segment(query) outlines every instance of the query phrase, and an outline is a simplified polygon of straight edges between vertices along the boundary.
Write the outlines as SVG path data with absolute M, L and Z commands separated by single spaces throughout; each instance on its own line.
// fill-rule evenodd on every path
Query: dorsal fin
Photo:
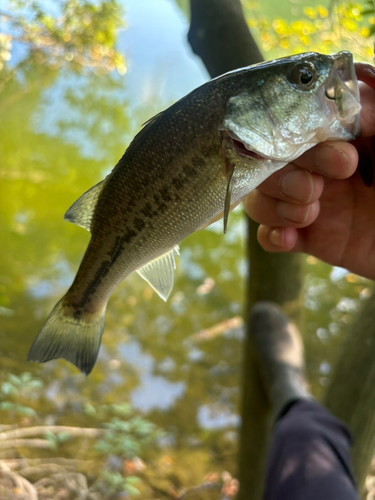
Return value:
M 99 196 L 104 185 L 105 180 L 103 180 L 84 193 L 79 199 L 75 201 L 65 214 L 64 219 L 86 229 L 90 231 L 92 219 L 95 207 L 97 203 Z
M 175 257 L 174 259 L 175 254 L 179 255 L 179 248 L 176 244 L 169 252 L 148 263 L 136 271 L 140 276 L 147 281 L 163 300 L 166 301 L 172 290 L 174 281 Z

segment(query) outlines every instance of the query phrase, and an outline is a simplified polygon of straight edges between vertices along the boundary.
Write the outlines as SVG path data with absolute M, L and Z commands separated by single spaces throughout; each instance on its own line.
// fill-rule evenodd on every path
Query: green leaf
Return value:
M 69 433 L 65 432 L 61 432 L 56 435 L 57 441 L 59 443 L 61 443 L 70 440 L 72 437 Z
M 131 426 L 130 422 L 126 421 L 119 420 L 118 418 L 114 418 L 108 424 L 108 428 L 119 432 L 123 432 L 127 433 L 131 431 Z
M 126 482 L 132 484 L 136 484 L 140 482 L 140 478 L 137 476 L 127 476 L 126 478 Z
M 16 405 L 13 403 L 6 401 L 1 403 L 0 404 L 0 409 L 3 410 L 12 410 L 14 409 Z
M 17 404 L 15 409 L 18 414 L 26 416 L 36 416 L 37 413 L 36 412 L 33 408 L 23 406 L 19 404 Z
M 53 448 L 56 448 L 58 443 L 57 442 L 57 438 L 55 434 L 50 431 L 46 430 L 45 434 L 44 435 L 45 439 L 50 443 Z
M 30 372 L 24 372 L 19 376 L 21 377 L 19 377 L 22 383 L 26 383 L 31 380 L 32 377 L 31 376 Z
M 13 384 L 17 386 L 22 386 L 22 379 L 17 376 L 13 374 L 8 374 L 8 380 Z
M 94 417 L 96 414 L 97 413 L 96 410 L 93 405 L 89 404 L 86 404 L 84 408 L 84 413 L 87 415 L 91 417 Z
M 100 408 L 101 411 L 106 412 L 110 411 L 110 405 L 101 405 Z
M 43 382 L 41 380 L 37 379 L 34 379 L 29 382 L 28 387 L 31 389 L 39 389 L 43 387 Z
M 132 408 L 130 404 L 128 403 L 124 403 L 122 404 L 115 404 L 111 405 L 111 408 L 113 412 L 117 415 L 122 417 L 126 417 L 130 415 L 132 412 Z
M 45 15 L 39 20 L 51 31 L 53 31 L 55 28 L 55 20 L 50 16 Z
M 112 446 L 104 441 L 99 441 L 93 448 L 94 450 L 100 452 L 104 454 L 110 453 L 111 449 L 112 451 Z
M 10 395 L 15 395 L 18 393 L 18 389 L 8 382 L 4 382 L 1 387 L 1 390 L 2 394 L 7 396 Z
M 123 491 L 126 487 L 126 478 L 124 478 L 121 474 L 117 472 L 113 473 L 107 471 L 103 471 L 101 475 L 102 475 L 103 480 L 104 479 L 114 492 L 119 492 Z
M 129 436 L 128 436 L 124 438 L 118 443 L 123 454 L 130 456 L 133 456 L 139 453 L 140 449 L 139 442 L 137 441 L 133 438 Z
M 103 424 L 105 428 L 117 432 L 129 432 L 131 428 L 131 426 L 130 421 L 125 421 L 121 420 L 117 417 L 113 417 L 110 422 L 107 422 Z
M 140 491 L 137 488 L 130 484 L 125 484 L 125 491 L 131 495 L 140 495 Z
M 154 430 L 155 426 L 151 423 L 147 422 L 142 422 L 141 424 L 140 422 L 134 430 L 137 434 L 143 436 L 147 436 L 151 434 Z

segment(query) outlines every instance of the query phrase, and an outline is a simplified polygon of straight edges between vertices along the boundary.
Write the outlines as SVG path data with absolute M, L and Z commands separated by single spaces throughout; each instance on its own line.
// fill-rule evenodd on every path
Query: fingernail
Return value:
M 308 171 L 302 170 L 294 170 L 284 175 L 280 180 L 280 186 L 281 190 L 284 195 L 307 204 L 310 202 L 314 194 L 314 184 L 312 176 Z
M 310 210 L 311 205 L 295 205 L 291 203 L 283 202 L 279 202 L 276 209 L 278 214 L 285 219 L 292 222 L 299 223 L 305 223 L 308 217 Z
M 283 247 L 284 245 L 284 233 L 283 229 L 279 228 L 275 228 L 270 231 L 269 238 L 270 242 L 274 245 L 279 247 Z
M 333 146 L 327 144 L 320 147 L 316 154 L 316 165 L 320 173 L 327 176 L 338 178 L 346 177 L 350 170 L 350 165 L 349 160 L 346 154 L 337 148 Z

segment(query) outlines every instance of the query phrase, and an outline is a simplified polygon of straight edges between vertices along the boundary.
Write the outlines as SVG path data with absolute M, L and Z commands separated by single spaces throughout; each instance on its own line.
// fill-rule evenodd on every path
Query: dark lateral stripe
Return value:
M 172 193 L 174 189 L 178 191 L 182 189 L 189 181 L 189 177 L 197 173 L 192 165 L 186 167 L 187 173 L 184 168 L 184 175 L 171 179 L 170 187 L 165 186 L 153 194 L 154 203 L 147 201 L 139 208 L 138 215 L 134 217 L 131 226 L 126 228 L 123 234 L 117 237 L 113 246 L 109 252 L 109 258 L 102 262 L 86 288 L 79 302 L 71 305 L 77 308 L 82 308 L 89 302 L 90 298 L 98 288 L 102 281 L 123 251 L 124 244 L 129 245 L 134 238 L 146 227 L 146 221 L 163 214 L 168 208 L 168 204 L 174 201 L 178 201 L 182 198 L 176 193 Z
M 122 248 L 122 243 L 121 238 L 122 237 L 118 236 L 112 249 L 110 253 L 111 254 L 111 258 L 103 261 L 100 265 L 94 276 L 85 289 L 84 293 L 82 295 L 81 299 L 78 303 L 74 303 L 73 306 L 77 308 L 83 308 L 87 303 L 92 295 L 93 295 L 103 279 L 109 271 L 110 268 L 121 252 Z
M 142 219 L 138 217 L 135 217 L 133 223 L 134 226 L 137 231 L 140 232 L 145 226 L 145 221 Z
M 164 202 L 168 202 L 172 201 L 172 199 L 170 195 L 169 191 L 167 187 L 165 187 L 160 190 L 160 194 Z
M 148 202 L 146 202 L 144 206 L 141 208 L 140 212 L 147 218 L 152 218 L 154 211 L 152 205 Z
M 188 179 L 181 177 L 177 177 L 179 178 L 173 178 L 171 181 L 174 187 L 178 190 L 184 189 L 183 188 L 186 183 Z

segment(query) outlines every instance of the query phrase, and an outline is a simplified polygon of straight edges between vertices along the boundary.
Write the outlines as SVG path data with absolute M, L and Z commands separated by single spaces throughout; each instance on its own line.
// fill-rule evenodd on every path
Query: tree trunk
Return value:
M 241 411 L 242 425 L 240 436 L 239 465 L 240 490 L 238 500 L 258 500 L 262 498 L 265 469 L 265 462 L 268 440 L 270 432 L 270 419 L 268 403 L 262 390 L 259 374 L 258 363 L 251 338 L 251 333 L 248 320 L 246 323 L 247 334 L 245 343 L 242 373 L 242 407 Z M 273 254 L 265 252 L 257 242 L 257 224 L 248 218 L 248 259 L 250 266 L 247 286 L 246 311 L 249 312 L 255 303 L 262 300 L 271 300 L 283 306 L 284 312 L 297 323 L 301 306 L 300 293 L 302 286 L 302 273 L 301 256 L 297 254 Z
M 214 77 L 231 70 L 253 64 L 264 60 L 249 30 L 243 15 L 240 0 L 191 0 L 191 24 L 188 36 L 189 42 L 194 52 L 201 57 L 211 76 Z M 247 327 L 247 336 L 244 347 L 242 378 L 242 406 L 241 410 L 242 424 L 240 435 L 239 470 L 240 489 L 238 500 L 259 500 L 262 494 L 266 448 L 269 434 L 268 405 L 260 383 L 257 367 L 257 361 L 254 354 L 251 341 L 251 333 Z M 250 309 L 255 302 L 266 299 L 275 301 L 284 307 L 285 312 L 295 320 L 298 309 L 301 284 L 301 259 L 300 255 L 284 254 L 271 254 L 264 252 L 258 244 L 256 238 L 257 224 L 249 220 L 248 229 L 248 255 L 250 263 L 250 270 L 247 286 L 246 312 Z
M 375 448 L 375 338 L 375 289 L 373 286 L 373 292 L 360 309 L 357 317 L 349 328 L 348 334 L 343 344 L 328 388 L 325 395 L 324 404 L 330 411 L 349 425 L 354 436 L 354 445 L 352 451 L 352 460 L 359 490 L 362 490 Z
M 241 4 L 239 0 L 191 0 L 191 23 L 188 35 L 188 40 L 194 52 L 201 57 L 211 77 L 215 77 L 229 71 L 263 61 L 263 57 L 251 35 L 243 15 Z

